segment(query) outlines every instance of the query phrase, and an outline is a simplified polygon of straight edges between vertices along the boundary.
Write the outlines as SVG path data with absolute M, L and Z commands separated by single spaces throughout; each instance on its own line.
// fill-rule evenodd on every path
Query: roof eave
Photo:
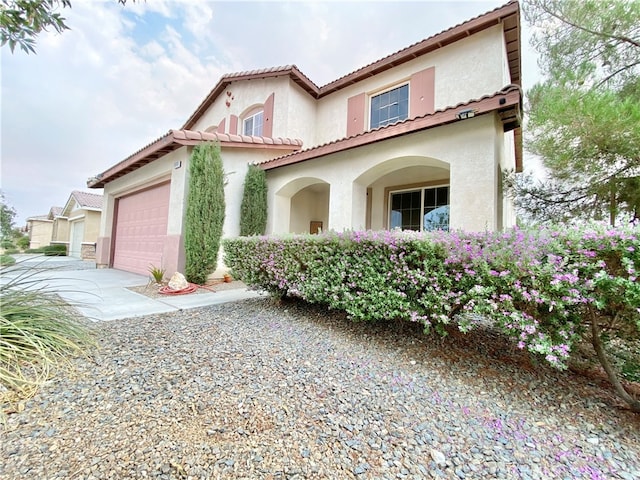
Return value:
M 287 152 L 299 150 L 303 144 L 299 139 L 256 137 L 227 134 L 178 130 L 170 130 L 167 134 L 148 145 L 144 148 L 95 177 L 88 180 L 86 185 L 90 188 L 104 188 L 106 184 L 138 169 L 167 154 L 185 146 L 195 146 L 207 142 L 217 141 L 222 148 L 266 149 Z
M 106 183 L 137 169 L 146 164 L 176 149 L 182 145 L 176 145 L 171 131 L 166 134 L 144 148 L 95 177 L 88 180 L 87 183 L 88 188 L 104 188 Z
M 520 11 L 518 2 L 514 0 L 493 10 L 421 41 L 392 54 L 321 87 L 319 97 L 323 97 L 343 88 L 361 81 L 366 78 L 373 76 L 465 38 L 491 27 L 502 24 L 504 29 L 504 33 L 511 78 L 511 83 L 520 85 L 521 62 L 520 57 Z
M 465 120 L 457 117 L 461 110 L 473 110 L 473 116 L 479 116 L 495 112 L 500 114 L 504 114 L 503 123 L 505 131 L 514 130 L 520 130 L 520 124 L 522 96 L 520 88 L 516 86 L 511 86 L 504 91 L 485 98 L 468 102 L 444 109 L 431 114 L 379 128 L 310 149 L 270 160 L 256 165 L 261 169 L 268 170 L 316 159 L 329 155 L 390 139 Z M 521 156 L 516 151 L 516 166 L 522 168 Z M 509 123 L 504 123 L 507 118 Z

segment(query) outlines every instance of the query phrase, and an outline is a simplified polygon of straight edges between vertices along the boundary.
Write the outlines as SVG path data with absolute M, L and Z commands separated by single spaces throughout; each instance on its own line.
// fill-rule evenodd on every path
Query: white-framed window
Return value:
M 409 83 L 396 87 L 371 97 L 370 102 L 370 128 L 372 129 L 400 121 L 408 118 L 409 100 Z
M 425 231 L 449 229 L 449 185 L 419 188 L 389 192 L 389 229 L 399 228 L 405 230 Z
M 262 136 L 263 128 L 263 111 L 259 111 L 243 120 L 243 131 L 244 135 L 253 136 Z

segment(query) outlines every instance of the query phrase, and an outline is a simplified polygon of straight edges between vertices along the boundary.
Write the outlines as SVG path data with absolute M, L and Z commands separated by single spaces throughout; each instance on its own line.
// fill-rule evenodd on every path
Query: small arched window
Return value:
M 249 115 L 244 118 L 243 123 L 243 134 L 250 136 L 263 136 L 263 123 L 264 113 L 262 107 L 258 110 L 249 111 Z

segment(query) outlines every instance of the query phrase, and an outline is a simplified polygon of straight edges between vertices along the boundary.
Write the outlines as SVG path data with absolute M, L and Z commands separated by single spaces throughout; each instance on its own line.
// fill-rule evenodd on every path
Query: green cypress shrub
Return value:
M 240 226 L 240 236 L 262 235 L 265 233 L 267 220 L 267 184 L 265 171 L 254 165 L 250 165 L 245 177 L 243 196 L 241 205 Z
M 185 253 L 186 259 L 185 276 L 188 281 L 197 284 L 204 284 L 209 276 L 217 267 L 217 260 L 225 215 L 224 173 L 219 144 L 205 143 L 195 147 L 192 154 L 189 167 L 189 189 L 187 199 L 185 226 Z

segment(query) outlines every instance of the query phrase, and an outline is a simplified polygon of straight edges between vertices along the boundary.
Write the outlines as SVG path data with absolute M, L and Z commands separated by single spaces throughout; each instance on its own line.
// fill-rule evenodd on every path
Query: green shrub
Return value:
M 0 248 L 6 249 L 10 249 L 15 248 L 15 246 L 12 240 L 8 239 L 2 239 L 4 240 L 0 241 Z
M 30 240 L 28 236 L 22 236 L 22 237 L 18 239 L 16 243 L 19 248 L 23 250 L 29 249 L 28 248 L 30 244 Z
M 9 248 L 11 249 L 6 249 L 5 252 L 6 255 L 11 255 L 20 253 L 18 249 L 14 248 Z
M 240 236 L 264 235 L 266 229 L 267 217 L 267 189 L 266 172 L 255 165 L 249 165 L 245 178 L 240 217 Z
M 562 228 L 528 232 L 516 229 L 499 233 L 434 232 L 429 234 L 410 232 L 354 232 L 280 238 L 253 237 L 225 240 L 225 263 L 231 268 L 233 275 L 248 284 L 282 296 L 289 295 L 344 311 L 356 320 L 399 319 L 422 323 L 426 331 L 433 329 L 444 334 L 446 324 L 455 323 L 463 333 L 487 323 L 512 338 L 517 347 L 541 356 L 554 367 L 565 368 L 577 344 L 589 342 L 619 395 L 639 412 L 640 402 L 627 393 L 617 376 L 633 377 L 638 360 L 622 359 L 616 375 L 606 347 L 613 341 L 632 346 L 640 340 L 640 231 L 636 229 L 608 230 L 600 225 L 575 229 Z
M 219 146 L 211 143 L 205 143 L 195 147 L 189 163 L 189 190 L 187 198 L 187 206 L 185 218 L 185 276 L 188 281 L 200 285 L 205 283 L 209 274 L 213 273 L 217 267 L 217 262 L 225 215 L 224 172 Z
M 3 307 L 0 311 L 0 382 L 5 388 L 0 398 L 3 404 L 32 395 L 37 389 L 39 385 L 50 377 L 56 367 L 69 366 L 68 357 L 84 352 L 88 348 L 95 345 L 90 331 L 74 315 L 70 307 L 33 276 L 38 270 L 18 265 L 13 272 L 15 276 L 9 281 L 0 285 L 0 303 Z
M 52 244 L 54 245 L 50 245 L 43 248 L 43 252 L 45 256 L 66 256 L 67 254 L 66 248 L 67 249 L 66 245 L 62 244 Z
M 16 262 L 15 258 L 9 255 L 5 254 L 4 255 L 0 255 L 0 266 L 7 266 L 14 265 Z
M 37 248 L 30 248 L 26 250 L 25 249 L 25 253 L 34 254 L 42 254 L 45 252 L 45 248 L 47 247 L 41 247 Z

